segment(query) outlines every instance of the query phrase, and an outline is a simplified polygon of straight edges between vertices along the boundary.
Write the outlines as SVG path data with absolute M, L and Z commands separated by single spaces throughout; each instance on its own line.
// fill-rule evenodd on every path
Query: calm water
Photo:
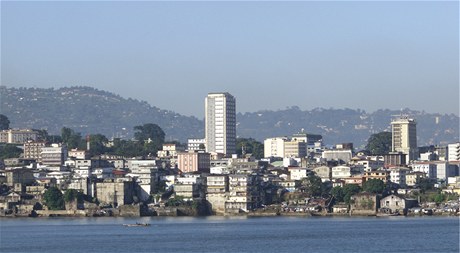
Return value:
M 53 252 L 163 252 L 264 252 L 378 252 L 459 252 L 459 217 L 388 217 L 384 218 L 290 217 L 273 217 L 255 218 L 237 217 L 233 218 L 221 217 L 192 218 L 188 217 L 166 218 L 157 217 L 129 218 L 48 218 L 0 219 L 0 252 L 38 252 L 42 253 Z M 123 227 L 123 223 L 147 222 L 153 225 L 149 227 Z

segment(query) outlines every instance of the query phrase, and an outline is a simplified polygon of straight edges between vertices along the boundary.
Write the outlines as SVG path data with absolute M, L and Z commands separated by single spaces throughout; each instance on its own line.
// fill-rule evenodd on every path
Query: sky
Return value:
M 160 108 L 202 118 L 204 114 L 204 99 L 208 92 L 228 92 L 236 97 L 238 112 L 253 112 L 261 110 L 276 110 L 294 106 L 307 110 L 320 107 L 362 109 L 370 112 L 380 109 L 396 109 L 407 108 L 429 112 L 459 114 L 459 1 L 440 2 L 362 1 L 319 2 L 315 1 L 287 2 L 152 2 L 94 1 L 72 2 L 15 2 L 1 1 L 1 85 L 9 87 L 41 87 L 89 86 L 147 102 Z

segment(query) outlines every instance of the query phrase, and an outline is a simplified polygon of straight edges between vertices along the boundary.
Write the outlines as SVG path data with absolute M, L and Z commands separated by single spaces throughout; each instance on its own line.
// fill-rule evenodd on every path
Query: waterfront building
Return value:
M 230 157 L 231 155 L 236 153 L 236 104 L 235 99 L 230 93 L 224 92 L 226 93 L 209 93 L 205 100 L 205 127 L 206 151 L 220 153 Z

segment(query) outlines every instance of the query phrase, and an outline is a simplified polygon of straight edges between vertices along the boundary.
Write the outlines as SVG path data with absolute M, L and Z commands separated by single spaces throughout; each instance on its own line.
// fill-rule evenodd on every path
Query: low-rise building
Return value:
M 107 179 L 103 181 L 96 183 L 96 197 L 100 203 L 110 204 L 115 207 L 122 205 L 131 204 L 133 203 L 133 198 L 135 191 L 134 181 L 130 179 Z
M 332 167 L 332 177 L 333 179 L 342 178 L 346 178 L 351 177 L 352 174 L 351 167 L 347 166 L 334 166 L 336 167 Z
M 324 150 L 321 157 L 327 161 L 342 161 L 346 163 L 348 163 L 351 161 L 352 155 L 352 150 Z
M 364 172 L 364 176 L 366 180 L 366 181 L 372 179 L 377 179 L 381 180 L 386 183 L 386 182 L 390 180 L 390 172 L 389 172 L 385 170 L 376 170 L 374 171 L 368 171 Z
M 332 176 L 332 171 L 331 167 L 325 166 L 318 166 L 320 167 L 313 168 L 313 172 L 322 179 L 323 182 L 330 181 Z
M 407 173 L 406 176 L 406 185 L 410 187 L 412 187 L 418 184 L 421 178 L 426 178 L 426 174 L 424 172 L 416 171 L 415 172 Z
M 377 195 L 370 193 L 365 192 L 357 194 L 356 194 L 350 197 L 350 215 L 374 215 L 376 214 L 380 204 L 379 200 Z
M 381 212 L 390 213 L 394 213 L 407 214 L 408 209 L 414 207 L 416 207 L 418 204 L 417 200 L 413 199 L 408 199 L 398 195 L 393 194 L 388 196 L 381 199 L 380 202 L 380 210 Z

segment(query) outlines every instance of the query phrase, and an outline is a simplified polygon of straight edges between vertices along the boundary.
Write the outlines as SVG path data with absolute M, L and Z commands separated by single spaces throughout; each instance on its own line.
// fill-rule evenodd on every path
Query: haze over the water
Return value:
M 263 109 L 281 109 L 295 105 L 305 110 L 317 107 L 358 108 L 370 111 L 386 108 L 393 109 L 408 108 L 433 112 L 459 114 L 459 1 L 443 2 L 368 2 L 118 2 L 114 1 L 98 2 L 9 2 L 1 1 L 1 84 L 10 87 L 56 87 L 85 85 L 146 101 L 156 106 L 183 114 L 204 117 L 204 97 L 208 92 L 227 91 L 236 96 L 238 112 L 256 111 Z

